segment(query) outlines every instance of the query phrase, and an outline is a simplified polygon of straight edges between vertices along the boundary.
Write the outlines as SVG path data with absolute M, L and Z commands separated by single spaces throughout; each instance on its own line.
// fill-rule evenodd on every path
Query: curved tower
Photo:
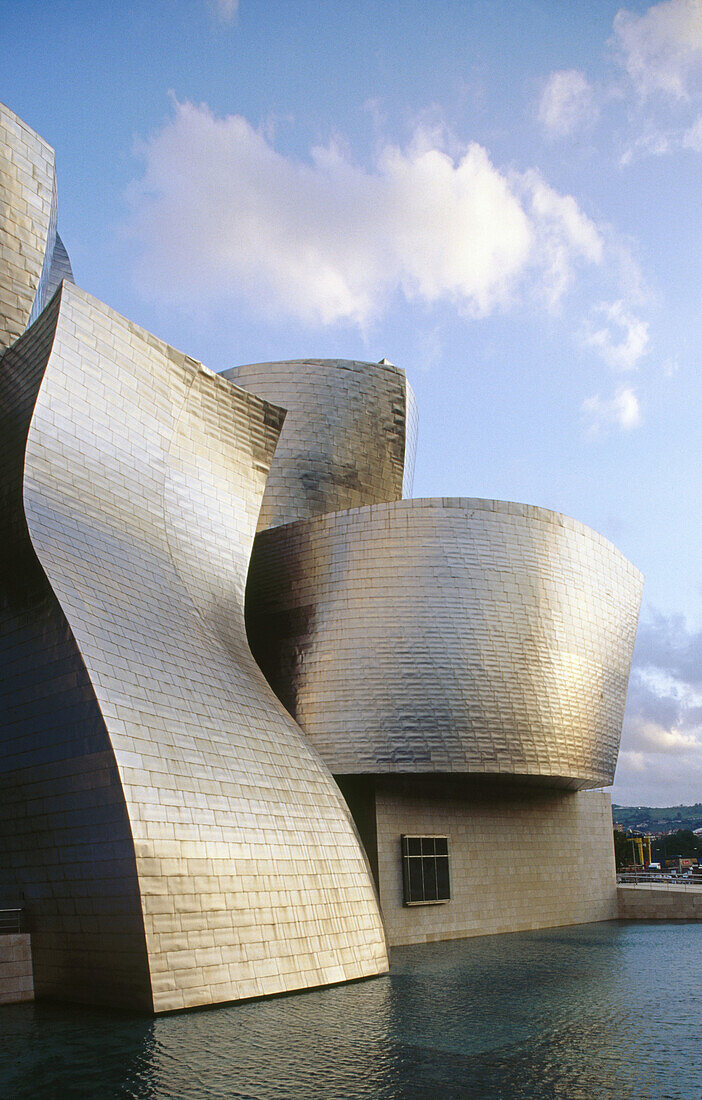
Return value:
M 258 530 L 322 514 L 393 500 L 411 493 L 417 437 L 417 416 L 414 395 L 403 371 L 387 362 L 371 363 L 347 360 L 318 360 L 314 359 L 252 364 L 223 372 L 234 383 L 287 409 L 287 415 L 266 488 Z
M 248 592 L 248 628 L 254 654 L 274 689 L 335 774 L 453 774 L 501 777 L 575 789 L 599 786 L 613 782 L 643 578 L 610 543 L 580 523 L 541 508 L 479 499 L 405 500 L 332 514 L 265 531 L 257 537 Z
M 62 278 L 73 281 L 68 255 L 57 233 L 57 195 L 54 154 L 50 146 L 4 105 L 0 104 L 0 350 L 12 343 L 39 314 Z
M 262 514 L 248 578 L 246 613 L 251 647 L 270 684 L 332 770 L 353 812 L 374 870 L 390 944 L 612 918 L 617 912 L 609 798 L 591 789 L 613 782 L 643 578 L 607 540 L 570 518 L 527 505 L 475 499 L 400 500 L 400 480 L 366 481 L 364 493 L 353 496 L 330 482 L 320 493 L 322 459 L 342 454 L 349 469 L 388 470 L 399 453 L 397 438 L 363 407 L 378 394 L 366 384 L 384 365 L 365 365 L 362 374 L 338 389 L 334 364 L 298 363 L 241 368 L 245 386 L 292 408 L 271 468 L 271 506 Z
M 53 151 L 12 113 L 0 107 L 0 738 L 0 905 L 22 905 L 32 940 L 36 994 L 161 1011 L 304 988 L 382 973 L 387 967 L 386 941 L 401 943 L 602 919 L 617 915 L 609 799 L 591 788 L 612 781 L 641 589 L 640 574 L 603 538 L 567 517 L 524 505 L 471 499 L 410 500 L 417 422 L 414 398 L 403 371 L 388 363 L 314 359 L 247 365 L 217 376 L 73 286 L 70 262 L 57 232 Z

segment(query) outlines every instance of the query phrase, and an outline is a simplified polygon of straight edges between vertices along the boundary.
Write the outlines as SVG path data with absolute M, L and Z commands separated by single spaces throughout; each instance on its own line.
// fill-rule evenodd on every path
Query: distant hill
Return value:
M 612 810 L 614 824 L 620 824 L 626 828 L 655 833 L 670 832 L 683 829 L 692 830 L 702 827 L 702 802 L 687 806 L 681 805 L 666 807 L 649 807 L 645 806 L 629 807 L 613 805 Z

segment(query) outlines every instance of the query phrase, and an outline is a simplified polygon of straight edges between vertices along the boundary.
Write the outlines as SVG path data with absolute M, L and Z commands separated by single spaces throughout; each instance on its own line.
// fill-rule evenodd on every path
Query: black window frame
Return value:
M 405 907 L 447 904 L 451 899 L 450 854 L 449 836 L 442 834 L 401 834 L 401 852 L 403 887 L 403 903 Z

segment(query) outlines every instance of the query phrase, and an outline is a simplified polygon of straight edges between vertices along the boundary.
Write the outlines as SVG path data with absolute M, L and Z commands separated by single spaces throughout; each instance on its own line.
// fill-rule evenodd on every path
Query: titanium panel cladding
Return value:
M 117 816 L 127 827 L 121 865 L 123 894 L 141 899 L 131 932 L 139 939 L 147 997 L 155 1012 L 284 991 L 377 974 L 387 968 L 385 939 L 368 866 L 343 799 L 325 766 L 269 689 L 247 646 L 243 618 L 244 585 L 261 499 L 283 416 L 282 410 L 238 388 L 124 319 L 66 282 L 23 340 L 6 395 L 7 413 L 25 424 L 26 460 L 14 462 L 14 513 L 19 512 L 53 597 L 46 613 L 75 668 L 51 681 L 54 708 L 81 685 L 97 731 L 96 749 L 74 732 L 69 749 L 35 718 L 30 699 L 17 694 L 9 700 L 17 725 L 6 733 L 23 761 L 42 745 L 46 763 L 71 755 L 79 763 L 22 776 L 26 851 L 14 854 L 17 885 L 32 871 L 27 854 L 39 829 L 47 839 L 44 866 L 64 883 L 56 904 L 69 910 L 72 887 L 100 857 L 79 824 L 104 826 L 111 812 L 97 783 L 89 818 L 79 803 L 68 813 L 74 767 L 94 768 L 98 747 L 113 777 Z M 123 911 L 107 894 L 93 919 L 95 941 Z M 87 977 L 81 989 L 70 989 L 71 967 L 65 966 L 63 989 L 52 975 L 57 995 L 95 999 Z M 52 340 L 34 341 L 49 309 L 56 313 Z M 22 615 L 23 588 L 11 585 L 18 618 Z M 44 637 L 35 633 L 30 640 L 38 664 Z M 59 923 L 53 930 L 59 945 L 67 932 Z M 26 896 L 45 889 L 29 879 Z M 80 941 L 72 939 L 71 952 L 79 958 Z
M 152 1008 L 143 920 L 129 819 L 113 752 L 91 682 L 68 623 L 36 557 L 26 525 L 22 499 L 24 454 L 34 405 L 55 336 L 60 298 L 58 294 L 34 325 L 0 359 L 0 701 L 0 907 L 23 906 L 23 925 L 31 931 L 35 994 L 147 1009 Z
M 642 585 L 641 575 L 614 547 L 595 532 L 562 515 L 526 505 L 471 499 L 406 500 L 302 521 L 258 534 L 252 560 L 247 598 L 247 621 L 252 649 L 267 678 L 334 773 L 460 772 L 525 777 L 577 789 L 611 783 L 615 768 Z
M 286 419 L 271 467 L 258 526 L 258 530 L 321 514 L 397 499 L 411 491 L 416 446 L 417 416 L 414 396 L 403 371 L 388 363 L 310 359 L 244 365 L 223 373 L 226 378 L 287 410 Z
M 57 201 L 54 154 L 50 146 L 4 105 L 0 103 L 0 351 L 16 340 L 30 323 L 35 320 L 62 277 L 73 279 L 65 249 L 60 242 L 56 265 L 52 268 L 56 241 Z

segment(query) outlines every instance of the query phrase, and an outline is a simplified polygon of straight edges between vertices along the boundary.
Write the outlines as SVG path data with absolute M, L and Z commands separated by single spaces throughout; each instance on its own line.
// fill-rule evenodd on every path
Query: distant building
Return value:
M 0 258 L 0 482 L 3 504 L 2 687 L 5 719 L 0 734 L 0 904 L 22 904 L 31 931 L 36 995 L 164 1010 L 287 991 L 383 973 L 389 945 L 606 919 L 617 914 L 609 797 L 596 789 L 613 780 L 642 584 L 641 575 L 608 541 L 572 519 L 533 506 L 472 498 L 409 500 L 416 442 L 416 405 L 403 371 L 386 361 L 312 360 L 259 364 L 216 375 L 77 289 L 57 230 L 53 152 L 24 123 L 0 107 Z

